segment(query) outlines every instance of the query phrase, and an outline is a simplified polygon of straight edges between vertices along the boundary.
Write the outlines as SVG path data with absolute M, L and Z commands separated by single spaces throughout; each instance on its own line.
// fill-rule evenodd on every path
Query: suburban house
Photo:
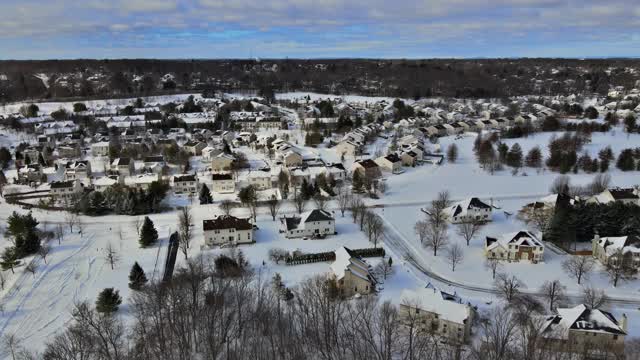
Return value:
M 301 216 L 293 216 L 289 217 L 285 216 L 280 219 L 281 224 L 281 228 L 280 232 L 285 233 L 285 238 L 293 238 L 317 236 L 332 235 L 336 233 L 335 228 L 335 218 L 328 212 L 323 210 L 315 209 L 301 214 Z
M 376 281 L 374 276 L 370 273 L 368 265 L 363 259 L 353 254 L 351 250 L 343 246 L 335 251 L 335 261 L 330 265 L 331 273 L 330 277 L 335 280 L 336 285 L 342 296 L 347 297 L 351 297 L 355 295 L 366 295 L 375 291 Z
M 595 195 L 587 200 L 588 203 L 593 203 L 608 204 L 614 202 L 620 202 L 625 204 L 629 204 L 640 205 L 640 198 L 636 190 L 632 188 L 611 188 L 613 189 L 608 189 L 599 194 Z
M 55 181 L 50 183 L 50 193 L 54 198 L 58 198 L 67 199 L 73 196 L 81 193 L 83 189 L 81 185 L 79 180 L 71 180 L 67 181 Z
M 88 179 L 91 175 L 91 163 L 87 160 L 82 161 L 73 161 L 65 163 L 64 176 L 65 180 L 77 180 L 75 179 L 81 180 Z
M 355 162 L 352 166 L 352 172 L 359 172 L 361 176 L 366 177 L 372 179 L 376 179 L 381 177 L 381 172 L 380 168 L 376 162 L 372 160 L 369 159 L 365 160 L 359 160 Z
M 40 182 L 43 177 L 42 167 L 39 164 L 35 163 L 20 167 L 17 172 L 19 180 L 23 181 L 34 182 Z
M 544 246 L 540 240 L 529 231 L 524 230 L 516 232 L 505 234 L 499 237 L 486 237 L 484 252 L 488 259 L 493 259 L 513 261 L 529 260 L 535 263 L 543 260 Z
M 202 150 L 207 146 L 204 142 L 194 141 L 195 140 L 191 140 L 187 142 L 182 146 L 184 150 L 188 153 L 193 156 L 199 156 L 202 154 Z
M 145 173 L 149 173 L 162 174 L 163 170 L 166 165 L 166 161 L 162 155 L 157 155 L 153 156 L 148 156 L 143 159 L 144 166 L 143 170 Z
M 93 181 L 93 184 L 95 191 L 102 192 L 106 190 L 110 187 L 118 183 L 118 176 L 116 175 L 110 175 L 112 176 L 107 176 L 101 177 Z
M 232 174 L 212 174 L 212 191 L 219 193 L 231 193 L 235 192 L 235 182 L 233 178 Z
M 454 293 L 453 294 L 442 291 L 430 284 L 426 287 L 414 290 L 407 289 L 402 291 L 401 296 L 402 302 L 400 306 L 400 316 L 405 322 L 411 319 L 417 320 L 418 327 L 425 332 L 441 336 L 443 339 L 456 343 L 467 343 L 471 336 L 471 330 L 474 312 L 472 307 L 467 303 L 463 303 L 461 299 Z
M 412 150 L 407 152 L 403 152 L 400 157 L 402 161 L 402 166 L 414 167 L 417 165 L 419 160 L 418 155 L 419 154 Z
M 542 345 L 556 351 L 588 354 L 587 358 L 605 358 L 601 356 L 608 353 L 620 354 L 624 353 L 624 339 L 627 334 L 627 318 L 624 313 L 619 322 L 611 313 L 597 309 L 591 309 L 582 304 L 571 308 L 560 308 L 556 309 L 557 314 L 546 316 L 542 325 Z
M 258 190 L 266 190 L 272 188 L 271 173 L 267 171 L 256 170 L 258 171 L 252 171 L 247 174 L 247 179 L 249 184 L 253 186 Z
M 174 192 L 179 193 L 193 194 L 197 194 L 199 188 L 198 183 L 196 175 L 177 175 L 173 177 Z
M 640 268 L 640 239 L 636 236 L 602 237 L 601 238 L 597 233 L 592 240 L 592 255 L 604 265 L 610 264 L 615 265 L 622 261 L 630 261 L 634 268 Z M 619 258 L 622 253 L 622 259 Z
M 340 142 L 336 145 L 335 149 L 338 155 L 342 156 L 346 156 L 353 157 L 358 153 L 361 146 L 357 143 L 352 140 L 344 140 Z
M 288 167 L 300 166 L 303 162 L 303 158 L 301 154 L 296 151 L 290 150 L 283 154 L 282 159 L 283 164 Z
M 141 190 L 148 190 L 152 183 L 161 181 L 161 175 L 154 173 L 146 173 L 148 174 L 143 174 L 126 177 L 124 177 L 124 184 L 131 187 Z
M 402 160 L 397 154 L 393 153 L 388 155 L 380 157 L 375 160 L 375 163 L 382 169 L 389 172 L 394 173 L 400 172 L 402 168 Z
M 473 197 L 457 203 L 445 209 L 445 211 L 451 223 L 460 223 L 476 221 L 483 222 L 492 221 L 492 206 L 485 203 L 476 197 Z
M 112 170 L 123 176 L 132 176 L 135 172 L 134 161 L 130 158 L 115 158 L 112 163 Z
M 234 161 L 234 157 L 232 155 L 223 152 L 211 157 L 211 167 L 212 171 L 223 171 L 230 170 Z
M 239 218 L 229 215 L 222 215 L 210 220 L 203 220 L 203 228 L 206 245 L 210 246 L 228 244 L 243 244 L 255 242 L 254 233 L 254 228 L 248 219 Z

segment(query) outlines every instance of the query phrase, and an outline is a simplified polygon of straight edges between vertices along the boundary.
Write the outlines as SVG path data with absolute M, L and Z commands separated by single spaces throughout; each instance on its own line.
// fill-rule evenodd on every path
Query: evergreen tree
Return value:
M 542 167 L 542 156 L 541 149 L 537 146 L 536 146 L 529 150 L 525 159 L 525 165 L 529 167 L 538 168 Z
M 360 171 L 354 171 L 352 177 L 352 188 L 354 192 L 357 192 L 361 190 L 363 186 L 363 180 Z
M 147 283 L 147 279 L 144 271 L 139 264 L 135 262 L 131 269 L 129 276 L 129 287 L 134 290 L 139 290 Z
M 29 230 L 24 234 L 19 235 L 15 240 L 15 251 L 16 255 L 20 258 L 36 253 L 40 248 L 40 239 L 34 230 Z
M 624 120 L 625 130 L 630 133 L 635 131 L 636 129 L 636 119 L 635 115 L 631 114 L 630 114 L 626 116 Z
M 37 225 L 39 224 L 37 220 L 33 217 L 31 213 L 25 215 L 21 215 L 14 211 L 7 220 L 7 227 L 6 234 L 14 238 L 20 235 L 26 235 L 27 232 L 31 231 L 35 231 Z
M 449 145 L 447 149 L 447 160 L 451 163 L 455 163 L 458 157 L 458 149 L 456 144 L 453 143 Z
M 100 293 L 96 301 L 96 311 L 107 314 L 116 312 L 119 306 L 122 302 L 122 298 L 119 294 L 119 291 L 112 288 L 104 288 Z
M 586 108 L 583 115 L 589 119 L 595 119 L 597 118 L 599 114 L 597 110 L 592 106 L 590 106 Z
M 506 144 L 501 142 L 501 143 L 498 144 L 497 149 L 500 163 L 505 164 L 507 160 L 507 156 L 509 152 L 509 146 Z
M 149 246 L 153 244 L 157 241 L 158 237 L 158 233 L 154 226 L 154 224 L 149 217 L 145 217 L 142 227 L 141 227 L 139 243 L 140 243 L 141 247 L 145 247 Z
M 10 269 L 14 274 L 14 268 L 20 264 L 14 247 L 9 247 L 4 250 L 0 259 L 0 265 L 3 271 Z
M 511 148 L 507 154 L 506 159 L 506 161 L 507 165 L 515 168 L 519 168 L 522 167 L 523 157 L 522 149 L 518 143 L 515 143 Z
M 618 120 L 616 116 L 612 112 L 608 112 L 605 116 L 605 122 L 612 126 L 616 126 L 618 124 Z
M 213 199 L 209 189 L 207 185 L 203 184 L 201 188 L 199 196 L 200 204 L 202 205 L 207 204 L 211 204 L 213 203 Z
M 633 151 L 632 149 L 625 149 L 619 154 L 616 165 L 620 170 L 625 171 L 632 171 L 636 169 L 635 161 Z

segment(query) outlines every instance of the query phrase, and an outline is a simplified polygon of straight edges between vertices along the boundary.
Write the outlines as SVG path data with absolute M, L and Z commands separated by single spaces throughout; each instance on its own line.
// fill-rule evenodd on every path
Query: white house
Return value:
M 345 247 L 341 247 L 335 251 L 335 260 L 330 266 L 331 278 L 335 281 L 336 285 L 343 297 L 350 297 L 357 294 L 362 295 L 370 294 L 375 291 L 376 280 L 369 270 L 369 267 L 364 260 L 357 256 L 349 249 Z
M 484 250 L 486 258 L 493 259 L 513 261 L 528 260 L 536 263 L 543 260 L 544 246 L 540 240 L 529 231 L 524 230 L 506 234 L 497 237 L 486 237 Z
M 599 194 L 595 195 L 587 200 L 588 203 L 593 203 L 608 204 L 614 202 L 620 202 L 625 204 L 629 204 L 640 205 L 640 198 L 636 190 L 632 188 L 612 188 L 606 190 Z
M 255 242 L 253 226 L 248 219 L 239 218 L 229 215 L 222 215 L 210 220 L 203 220 L 203 228 L 205 240 L 205 244 L 209 246 L 228 244 L 243 244 Z
M 235 192 L 235 182 L 231 174 L 212 174 L 212 191 L 219 193 L 231 193 Z
M 486 222 L 492 220 L 492 206 L 485 203 L 476 197 L 473 197 L 457 203 L 445 209 L 445 211 L 449 219 L 453 223 L 460 223 L 474 221 Z
M 126 176 L 130 176 L 135 174 L 134 161 L 130 158 L 115 158 L 112 163 L 112 170 L 117 171 L 119 175 Z
M 438 335 L 449 341 L 460 343 L 466 343 L 470 339 L 473 315 L 473 308 L 467 303 L 463 303 L 461 299 L 454 293 L 447 293 L 436 288 L 429 284 L 427 287 L 414 290 L 407 289 L 402 291 L 401 296 L 402 302 L 400 306 L 400 316 L 403 321 L 410 319 L 418 319 L 418 323 L 421 329 L 426 332 Z
M 313 236 L 317 236 L 332 235 L 336 233 L 335 228 L 335 218 L 328 212 L 323 210 L 315 209 L 304 213 L 299 217 L 295 216 L 289 217 L 283 217 L 280 219 L 281 223 L 281 232 L 285 233 L 285 238 L 295 238 Z
M 82 187 L 79 180 L 70 180 L 68 181 L 55 181 L 50 183 L 50 194 L 55 198 L 69 198 L 82 192 Z
M 196 175 L 190 174 L 192 175 L 177 175 L 173 177 L 173 182 L 174 192 L 179 193 L 193 194 L 197 194 L 198 190 L 198 181 Z
M 104 191 L 110 187 L 118 183 L 118 176 L 113 175 L 115 176 L 107 176 L 101 177 L 92 182 L 95 190 L 99 192 L 103 192 Z
M 630 260 L 634 268 L 640 268 L 640 239 L 636 236 L 602 237 L 601 238 L 597 233 L 592 240 L 592 255 L 604 265 L 611 263 L 615 265 L 624 260 Z M 620 255 L 622 255 L 623 259 L 619 259 Z
M 91 163 L 87 160 L 82 161 L 76 161 L 66 162 L 65 167 L 64 174 L 65 180 L 83 180 L 89 178 L 91 175 Z
M 375 159 L 375 163 L 382 169 L 389 172 L 394 173 L 400 172 L 402 168 L 402 160 L 397 154 L 393 153 L 388 155 L 379 157 L 380 158 Z
M 259 171 L 251 171 L 247 176 L 248 183 L 253 186 L 258 190 L 266 190 L 272 188 L 271 173 L 267 171 L 263 171 L 257 170 Z

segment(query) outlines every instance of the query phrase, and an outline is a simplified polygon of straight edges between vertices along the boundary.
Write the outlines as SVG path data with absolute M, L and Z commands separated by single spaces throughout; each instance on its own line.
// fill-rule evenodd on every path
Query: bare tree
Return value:
M 55 236 L 58 241 L 58 245 L 60 245 L 64 237 L 64 231 L 63 226 L 62 224 L 58 224 L 55 229 Z
M 508 302 L 512 302 L 519 294 L 521 289 L 524 285 L 517 277 L 513 276 L 503 273 L 499 273 L 494 281 L 494 285 L 500 296 Z
M 457 234 L 464 238 L 468 247 L 471 241 L 478 231 L 482 228 L 484 224 L 477 220 L 473 219 L 468 221 L 465 221 L 457 225 Z
M 5 288 L 6 282 L 7 280 L 5 276 L 3 271 L 0 271 L 0 289 L 4 290 Z
M 138 238 L 140 237 L 140 230 L 143 222 L 142 217 L 141 217 L 137 216 L 139 217 L 135 217 L 133 224 L 134 227 Z
M 21 347 L 19 338 L 14 334 L 5 334 L 2 339 L 3 347 L 9 350 L 11 357 L 12 360 L 17 360 Z
M 74 212 L 68 211 L 65 214 L 65 222 L 69 228 L 71 233 L 72 232 L 74 227 L 78 222 L 78 214 Z
M 234 205 L 232 201 L 227 199 L 221 201 L 219 206 L 225 215 L 230 215 L 232 209 Z
M 351 202 L 352 197 L 350 193 L 344 188 L 342 188 L 338 193 L 336 197 L 336 198 L 342 217 L 344 217 L 345 211 L 348 209 Z
M 376 267 L 375 273 L 377 274 L 385 280 L 386 280 L 388 276 L 392 275 L 394 270 L 392 264 L 393 264 L 391 258 L 389 258 L 389 260 L 382 259 L 378 264 Z
M 414 230 L 416 234 L 417 234 L 421 244 L 424 244 L 427 236 L 428 231 L 427 231 L 429 224 L 424 220 L 419 220 L 415 223 L 414 228 Z
M 558 303 L 566 298 L 566 292 L 565 294 L 566 287 L 561 284 L 559 280 L 554 280 L 552 281 L 545 281 L 541 287 L 540 292 L 549 304 L 549 310 L 553 310 L 557 307 Z
M 281 206 L 281 202 L 274 196 L 272 196 L 267 202 L 268 209 L 273 221 L 275 221 L 278 214 Z
M 306 206 L 306 202 L 307 202 L 302 195 L 298 193 L 300 192 L 296 190 L 294 190 L 294 205 L 298 213 L 299 214 L 300 214 L 304 211 Z
M 363 201 L 358 197 L 351 197 L 351 200 L 349 204 L 349 209 L 351 213 L 352 219 L 354 223 L 357 223 L 357 219 L 359 218 L 360 214 L 360 212 L 365 210 L 366 208 Z
M 120 259 L 118 254 L 114 247 L 112 246 L 111 242 L 109 242 L 104 250 L 104 257 L 106 261 L 110 264 L 112 270 L 113 270 L 115 265 L 119 260 Z
M 561 264 L 566 273 L 572 278 L 576 279 L 578 284 L 581 284 L 582 279 L 588 280 L 589 276 L 595 265 L 594 259 L 590 256 L 576 256 L 578 255 L 571 256 Z
M 527 208 L 519 212 L 518 217 L 520 220 L 533 227 L 540 232 L 545 233 L 550 225 L 551 221 L 553 218 L 555 212 L 553 207 L 538 203 L 531 204 L 531 208 Z
M 313 199 L 316 205 L 316 208 L 320 210 L 325 210 L 329 199 L 326 197 L 322 195 L 319 194 L 315 196 L 314 197 Z
M 633 265 L 634 261 L 632 252 L 624 253 L 622 249 L 618 249 L 612 254 L 610 256 L 604 270 L 615 288 L 620 280 L 627 281 L 633 279 L 635 276 L 636 271 Z
M 288 256 L 289 258 L 289 251 L 286 250 L 281 248 L 271 248 L 268 253 L 271 260 L 277 264 L 281 261 L 285 261 Z
M 37 265 L 32 261 L 31 261 L 24 267 L 25 272 L 29 272 L 30 273 L 35 277 L 35 274 L 37 270 Z
M 425 246 L 433 250 L 433 255 L 437 257 L 437 251 L 447 245 L 448 240 L 448 236 L 447 232 L 448 228 L 448 216 L 444 210 L 450 205 L 449 194 L 446 190 L 439 193 L 436 199 L 432 201 L 429 207 L 425 212 L 427 225 L 425 230 L 426 234 L 425 238 L 426 242 Z
M 433 255 L 436 256 L 439 249 L 443 248 L 447 245 L 448 241 L 447 228 L 446 223 L 439 223 L 430 221 L 427 225 L 426 234 L 426 242 L 425 244 L 427 248 L 431 248 L 433 251 Z
M 483 335 L 480 341 L 483 346 L 472 349 L 474 359 L 493 359 L 497 360 L 502 359 L 511 359 L 512 351 L 518 336 L 517 331 L 518 323 L 512 315 L 511 311 L 506 311 L 502 309 L 495 308 L 485 315 L 486 321 L 481 322 L 479 333 Z
M 462 247 L 457 243 L 450 245 L 447 249 L 447 259 L 449 263 L 451 266 L 453 272 L 455 272 L 455 269 L 457 265 L 461 263 L 464 259 L 464 255 Z
M 611 177 L 609 174 L 599 173 L 595 175 L 592 181 L 588 186 L 589 192 L 593 195 L 598 194 L 604 191 L 609 188 L 611 181 Z
M 491 258 L 486 260 L 485 264 L 485 268 L 486 268 L 491 271 L 492 275 L 492 279 L 494 279 L 495 280 L 497 272 L 498 274 L 502 268 L 502 264 L 499 259 Z
M 48 244 L 44 243 L 46 244 L 42 244 L 38 250 L 38 254 L 43 260 L 46 265 L 47 263 L 47 262 L 46 258 L 50 252 L 51 251 L 51 247 Z
M 186 259 L 188 258 L 188 252 L 190 247 L 190 243 L 193 237 L 193 216 L 189 207 L 187 206 L 183 206 L 178 215 L 179 225 L 179 247 Z
M 584 288 L 583 289 L 583 302 L 588 308 L 593 309 L 598 309 L 602 307 L 607 303 L 608 299 L 603 289 L 597 289 L 589 286 Z

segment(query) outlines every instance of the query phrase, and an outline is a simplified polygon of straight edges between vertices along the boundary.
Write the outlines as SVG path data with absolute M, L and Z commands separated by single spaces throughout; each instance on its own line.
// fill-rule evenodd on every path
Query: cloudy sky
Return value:
M 581 57 L 640 56 L 640 0 L 295 0 L 0 0 L 0 59 L 90 58 L 245 58 L 249 57 L 276 58 L 377 57 L 392 58 L 465 57 Z

